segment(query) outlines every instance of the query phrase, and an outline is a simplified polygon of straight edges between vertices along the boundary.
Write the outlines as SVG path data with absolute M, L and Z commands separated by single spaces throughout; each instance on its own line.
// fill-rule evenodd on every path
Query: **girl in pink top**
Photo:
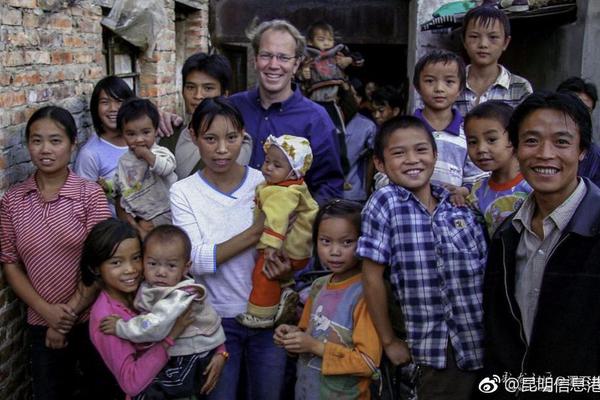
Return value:
M 183 314 L 177 321 L 166 338 L 162 341 L 144 347 L 122 339 L 116 336 L 103 334 L 100 329 L 102 319 L 111 315 L 117 315 L 126 321 L 137 315 L 133 308 L 133 301 L 142 277 L 142 262 L 141 241 L 135 229 L 125 222 L 110 218 L 93 227 L 84 244 L 81 265 L 82 282 L 88 286 L 98 283 L 102 290 L 91 310 L 90 316 L 89 331 L 91 340 L 122 389 L 130 398 L 142 394 L 169 360 L 167 349 L 174 344 L 173 340 L 193 321 L 189 311 Z

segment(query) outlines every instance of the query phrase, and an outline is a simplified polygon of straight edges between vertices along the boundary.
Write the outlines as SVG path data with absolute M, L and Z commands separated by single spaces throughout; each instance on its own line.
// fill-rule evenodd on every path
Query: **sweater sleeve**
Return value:
M 194 215 L 193 208 L 190 203 L 190 199 L 182 192 L 183 187 L 175 185 L 170 189 L 170 200 L 173 224 L 183 229 L 188 235 L 192 244 L 191 259 L 192 263 L 191 274 L 195 277 L 206 274 L 211 274 L 216 272 L 216 248 L 217 244 L 210 240 L 209 236 L 201 230 Z
M 354 348 L 350 348 L 342 345 L 330 342 L 326 342 L 322 366 L 322 371 L 323 375 L 340 375 L 349 374 L 370 377 L 373 372 L 363 357 L 366 356 L 372 360 L 374 365 L 378 366 L 381 360 L 382 348 L 380 341 L 372 320 L 368 312 L 364 297 L 358 301 L 353 314 L 354 326 L 352 336 L 354 344 Z
M 155 156 L 155 163 L 153 167 L 150 167 L 150 170 L 160 176 L 166 177 L 167 176 L 175 171 L 176 164 L 175 157 L 172 152 L 165 147 L 155 145 L 150 149 Z
M 261 208 L 265 215 L 264 231 L 260 239 L 260 243 L 266 246 L 278 249 L 282 247 L 287 232 L 290 215 L 297 209 L 300 199 L 300 192 L 291 187 L 271 186 L 265 186 L 259 194 L 261 201 Z

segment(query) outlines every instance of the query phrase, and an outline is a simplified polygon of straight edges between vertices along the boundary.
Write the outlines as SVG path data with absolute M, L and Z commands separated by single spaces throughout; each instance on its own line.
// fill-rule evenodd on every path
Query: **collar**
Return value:
M 283 102 L 278 102 L 272 103 L 269 109 L 277 109 L 281 112 L 289 108 L 303 98 L 303 95 L 299 87 L 294 83 L 292 83 L 292 95 Z M 259 107 L 264 109 L 262 106 L 260 96 L 259 86 L 257 85 L 252 89 L 248 90 L 248 99 L 252 104 L 252 102 L 256 103 Z
M 512 188 L 516 186 L 524 179 L 522 173 L 518 172 L 516 176 L 512 179 L 506 182 L 502 183 L 498 183 L 494 181 L 490 178 L 488 181 L 488 186 L 494 191 L 499 192 L 507 190 Z
M 450 123 L 443 131 L 454 135 L 456 136 L 460 136 L 460 129 L 463 122 L 463 118 L 461 114 L 457 110 L 453 108 L 452 111 L 453 115 L 453 119 Z M 439 132 L 433 128 L 426 119 L 423 115 L 423 109 L 418 109 L 414 112 L 414 116 L 420 119 L 424 124 L 427 130 L 431 133 Z
M 65 197 L 70 198 L 74 200 L 80 200 L 81 196 L 80 185 L 75 174 L 69 169 L 67 178 L 65 182 L 61 188 L 58 193 L 58 197 Z M 37 172 L 36 170 L 23 184 L 23 197 L 34 191 L 39 193 L 39 189 L 35 177 Z
M 298 178 L 300 179 L 290 179 L 282 181 L 278 183 L 272 184 L 268 184 L 265 186 L 277 186 L 288 187 L 292 185 L 299 185 L 303 184 L 304 180 L 303 178 Z
M 441 186 L 430 184 L 431 188 L 432 195 L 438 200 L 438 205 L 447 199 L 450 194 L 446 189 Z M 407 201 L 411 198 L 416 201 L 420 202 L 412 192 L 401 186 L 397 184 L 393 183 L 391 185 L 396 188 L 398 196 L 401 201 Z
M 495 81 L 490 87 L 491 88 L 496 86 L 500 86 L 508 90 L 510 86 L 511 76 L 510 72 L 506 68 L 499 64 L 498 65 L 499 69 L 500 67 L 500 72 Z M 466 66 L 466 72 L 465 76 L 468 78 L 471 65 Z M 469 87 L 468 80 L 467 78 L 466 84 L 466 88 L 473 92 L 472 87 Z

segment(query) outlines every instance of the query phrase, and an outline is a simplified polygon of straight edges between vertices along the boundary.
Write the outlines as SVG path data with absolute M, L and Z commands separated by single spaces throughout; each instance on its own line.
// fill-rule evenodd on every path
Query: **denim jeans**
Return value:
M 74 326 L 67 336 L 68 346 L 62 349 L 51 349 L 45 346 L 45 341 L 47 326 L 28 325 L 33 391 L 33 399 L 37 400 L 92 399 L 115 399 L 124 397 L 111 373 L 107 368 L 89 339 L 88 324 L 84 323 Z
M 246 385 L 242 390 L 247 400 L 278 400 L 281 395 L 284 378 L 286 362 L 286 354 L 284 349 L 275 346 L 273 339 L 273 329 L 256 329 L 248 328 L 240 324 L 233 318 L 223 318 L 222 323 L 226 336 L 226 346 L 230 356 L 226 364 L 216 387 L 209 395 L 210 400 L 235 400 L 237 396 L 241 370 L 246 370 Z

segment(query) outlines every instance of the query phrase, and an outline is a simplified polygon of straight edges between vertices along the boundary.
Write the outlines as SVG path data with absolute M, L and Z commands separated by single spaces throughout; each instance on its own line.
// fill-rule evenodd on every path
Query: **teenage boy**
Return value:
M 396 116 L 398 116 L 403 108 L 403 99 L 400 91 L 390 85 L 388 85 L 377 89 L 373 92 L 371 104 L 373 108 L 372 115 L 374 120 L 379 127 L 386 121 Z
M 586 81 L 579 77 L 570 77 L 560 83 L 556 90 L 559 92 L 570 92 L 575 94 L 584 104 L 591 115 L 594 111 L 598 98 L 596 85 L 590 82 Z M 596 143 L 592 142 L 589 148 L 586 152 L 585 158 L 580 162 L 578 172 L 579 176 L 587 177 L 600 188 L 600 148 Z
M 372 194 L 362 213 L 362 232 L 356 252 L 363 260 L 363 279 L 365 296 L 369 310 L 388 358 L 396 365 L 408 362 L 411 357 L 421 370 L 417 390 L 419 399 L 468 399 L 473 390 L 477 370 L 482 367 L 483 337 L 481 293 L 486 253 L 485 233 L 470 209 L 454 207 L 449 201 L 450 193 L 443 188 L 430 183 L 437 155 L 435 140 L 421 120 L 411 116 L 401 116 L 387 121 L 376 136 L 374 149 L 376 169 L 387 174 L 392 183 Z M 405 320 L 407 337 L 405 342 L 395 336 L 388 313 L 388 305 L 383 273 L 388 268 L 395 298 L 401 305 Z
M 184 101 L 186 115 L 185 122 L 172 136 L 162 138 L 160 144 L 166 147 L 175 154 L 177 165 L 175 171 L 179 179 L 186 178 L 202 167 L 198 148 L 193 141 L 188 129 L 189 122 L 196 107 L 204 98 L 211 98 L 223 95 L 227 95 L 232 73 L 230 64 L 226 57 L 216 54 L 197 53 L 189 57 L 185 62 L 181 70 L 183 86 L 182 94 Z M 252 147 L 252 140 L 249 135 L 245 134 L 238 162 L 243 165 L 248 164 Z
M 499 58 L 507 48 L 510 42 L 510 23 L 505 13 L 497 8 L 488 6 L 478 6 L 468 11 L 463 20 L 463 43 L 471 63 L 466 69 L 466 86 L 455 104 L 463 116 L 476 105 L 489 100 L 501 100 L 514 107 L 532 92 L 531 84 L 525 79 L 512 73 L 498 63 Z
M 600 262 L 600 190 L 586 178 L 577 178 L 577 168 L 591 142 L 591 120 L 587 108 L 571 94 L 540 92 L 531 95 L 515 109 L 508 129 L 523 175 L 533 189 L 517 213 L 502 224 L 492 239 L 484 281 L 485 370 L 486 377 L 499 376 L 534 378 L 537 382 L 558 377 L 592 377 L 600 375 L 600 343 L 597 338 L 600 327 Z M 485 398 L 515 399 L 516 393 L 507 393 L 503 384 Z M 523 393 L 518 398 L 557 398 L 557 393 Z M 596 394 L 576 395 L 596 398 Z M 575 398 L 572 390 L 566 398 Z
M 314 157 L 314 161 L 306 176 L 306 182 L 312 195 L 319 204 L 325 204 L 329 199 L 342 197 L 344 177 L 341 166 L 335 128 L 326 111 L 320 106 L 305 97 L 297 86 L 292 84 L 292 80 L 299 66 L 306 44 L 304 38 L 294 26 L 283 20 L 272 20 L 261 23 L 249 35 L 255 56 L 254 62 L 258 80 L 258 87 L 244 92 L 233 95 L 230 99 L 243 116 L 246 131 L 252 136 L 254 143 L 249 166 L 260 170 L 264 160 L 263 146 L 267 137 L 271 135 L 278 137 L 285 134 L 307 138 L 310 143 Z

